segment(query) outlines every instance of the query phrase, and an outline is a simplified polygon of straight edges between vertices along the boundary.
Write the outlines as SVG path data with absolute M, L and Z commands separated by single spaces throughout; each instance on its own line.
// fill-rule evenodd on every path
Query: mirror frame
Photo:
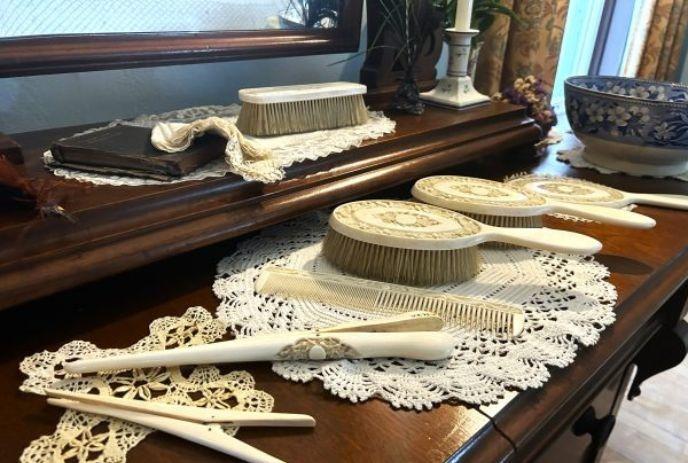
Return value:
M 172 32 L 54 35 L 7 38 L 0 39 L 0 77 L 6 77 L 142 67 L 287 56 L 355 52 L 359 47 L 363 0 L 345 0 L 340 27 L 330 29 L 292 30 L 269 30 L 194 32 Z

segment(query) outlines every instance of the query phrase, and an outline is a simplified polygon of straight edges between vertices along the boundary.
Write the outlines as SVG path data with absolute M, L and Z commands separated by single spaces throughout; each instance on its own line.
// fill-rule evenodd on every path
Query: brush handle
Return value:
M 594 205 L 567 203 L 555 201 L 549 201 L 554 207 L 554 212 L 566 214 L 615 225 L 633 228 L 646 229 L 654 227 L 656 224 L 655 220 L 647 216 L 626 210 Z
M 484 226 L 484 233 L 480 236 L 486 241 L 494 241 L 556 252 L 588 255 L 593 254 L 601 250 L 602 244 L 597 240 L 586 235 L 572 232 L 547 228 L 504 228 Z
M 639 193 L 633 193 L 625 192 L 625 195 L 630 198 L 631 202 L 636 203 L 683 210 L 688 210 L 688 196 L 682 195 L 671 195 Z
M 284 462 L 229 435 L 220 429 L 186 421 L 134 411 L 121 409 L 102 405 L 98 405 L 63 399 L 48 398 L 48 404 L 78 411 L 117 418 L 161 431 L 224 453 L 250 463 L 284 463 Z
M 159 351 L 143 352 L 102 358 L 84 359 L 67 363 L 63 366 L 69 373 L 83 373 L 110 370 L 203 364 L 267 361 L 298 360 L 320 360 L 346 358 L 400 357 L 421 360 L 438 360 L 446 358 L 452 353 L 454 342 L 451 336 L 442 332 L 366 333 L 337 333 L 332 335 L 309 332 L 263 335 L 238 340 Z
M 337 98 L 349 96 L 366 94 L 367 86 L 361 84 L 349 82 L 329 82 L 327 83 L 303 84 L 284 86 L 249 88 L 239 90 L 239 99 L 243 102 L 257 104 L 269 104 L 291 102 L 317 100 L 329 98 Z

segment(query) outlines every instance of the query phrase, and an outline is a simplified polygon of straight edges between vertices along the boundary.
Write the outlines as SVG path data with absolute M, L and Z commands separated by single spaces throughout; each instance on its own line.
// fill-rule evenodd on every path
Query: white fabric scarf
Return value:
M 238 174 L 247 180 L 253 180 L 265 183 L 272 183 L 281 180 L 284 176 L 284 171 L 276 160 L 271 150 L 262 146 L 259 142 L 249 140 L 244 137 L 233 122 L 223 118 L 214 116 L 187 123 L 159 122 L 154 126 L 151 136 L 151 142 L 157 149 L 171 153 L 184 151 L 190 147 L 194 139 L 206 133 L 214 133 L 227 139 L 227 145 L 225 151 L 225 159 L 231 171 Z

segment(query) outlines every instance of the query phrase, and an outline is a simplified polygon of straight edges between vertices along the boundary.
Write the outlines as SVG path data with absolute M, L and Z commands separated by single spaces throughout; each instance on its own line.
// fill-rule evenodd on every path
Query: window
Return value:
M 564 80 L 571 76 L 588 74 L 634 76 L 637 69 L 642 51 L 644 33 L 641 29 L 649 24 L 654 4 L 653 0 L 570 0 L 558 67 L 553 90 L 552 103 L 562 129 L 567 129 L 564 105 Z

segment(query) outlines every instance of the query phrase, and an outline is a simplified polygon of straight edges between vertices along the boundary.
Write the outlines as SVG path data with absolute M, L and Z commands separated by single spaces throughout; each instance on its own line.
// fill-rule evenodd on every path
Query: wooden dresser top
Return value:
M 611 269 L 610 280 L 618 289 L 617 322 L 602 333 L 600 341 L 592 348 L 581 347 L 575 363 L 564 369 L 551 369 L 552 377 L 545 387 L 511 395 L 492 407 L 474 407 L 459 403 L 446 403 L 424 412 L 394 410 L 389 404 L 375 400 L 355 405 L 332 396 L 320 383 L 298 384 L 286 381 L 271 372 L 268 364 L 232 365 L 235 369 L 244 368 L 256 377 L 257 386 L 276 397 L 276 410 L 316 415 L 319 424 L 312 430 L 241 429 L 237 437 L 289 462 L 402 461 L 406 462 L 467 461 L 483 462 L 535 455 L 606 381 L 605 377 L 627 359 L 657 328 L 663 315 L 660 307 L 688 278 L 688 212 L 639 206 L 638 211 L 658 220 L 655 230 L 631 230 L 591 223 L 576 223 L 547 218 L 548 225 L 590 234 L 604 243 L 604 250 L 595 258 Z M 229 240 L 143 267 L 115 277 L 0 312 L 0 403 L 4 419 L 0 421 L 0 433 L 5 437 L 0 453 L 1 461 L 15 461 L 23 448 L 33 439 L 52 432 L 62 411 L 46 405 L 42 397 L 21 393 L 17 389 L 23 378 L 17 367 L 23 357 L 44 349 L 53 350 L 72 339 L 83 339 L 104 347 L 123 347 L 146 335 L 148 322 L 165 315 L 181 315 L 188 306 L 201 305 L 213 312 L 218 302 L 210 290 L 218 259 L 231 253 L 237 240 Z M 586 169 L 574 169 L 556 160 L 553 147 L 547 156 L 517 155 L 511 152 L 481 158 L 444 171 L 495 179 L 521 171 L 571 175 L 634 191 L 688 194 L 688 183 L 670 180 L 643 179 L 620 175 L 602 175 Z M 174 461 L 227 462 L 229 458 L 209 450 L 156 432 L 128 454 L 129 463 Z M 384 191 L 385 196 L 407 196 L 410 184 L 400 181 L 398 187 Z

